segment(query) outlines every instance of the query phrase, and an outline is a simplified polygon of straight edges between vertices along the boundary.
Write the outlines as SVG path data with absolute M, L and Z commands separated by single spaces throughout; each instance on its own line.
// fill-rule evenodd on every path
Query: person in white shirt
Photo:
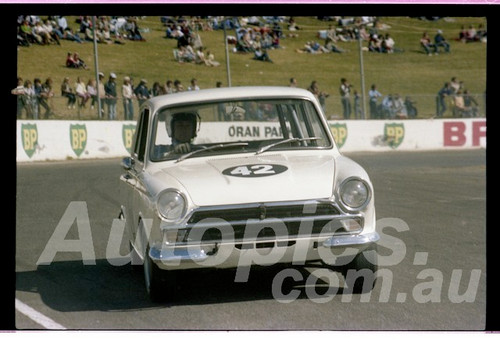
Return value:
M 130 77 L 126 76 L 124 79 L 122 87 L 122 93 L 124 112 L 124 116 L 125 120 L 133 120 L 134 115 L 133 104 L 132 99 L 133 101 L 134 95 L 133 89 L 132 87 Z

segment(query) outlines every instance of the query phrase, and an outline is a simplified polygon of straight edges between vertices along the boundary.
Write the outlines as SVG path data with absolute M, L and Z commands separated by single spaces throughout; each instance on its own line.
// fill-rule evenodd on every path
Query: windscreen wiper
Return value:
M 318 140 L 322 138 L 320 137 L 307 137 L 305 138 L 292 138 L 284 139 L 282 140 L 259 148 L 255 154 L 256 155 L 260 154 L 276 146 L 287 143 L 297 142 L 313 140 Z
M 249 144 L 245 142 L 238 142 L 240 143 L 235 143 L 219 144 L 212 146 L 196 150 L 183 155 L 180 157 L 175 161 L 176 163 L 184 160 L 198 153 L 213 150 L 227 148 L 231 147 L 246 146 Z

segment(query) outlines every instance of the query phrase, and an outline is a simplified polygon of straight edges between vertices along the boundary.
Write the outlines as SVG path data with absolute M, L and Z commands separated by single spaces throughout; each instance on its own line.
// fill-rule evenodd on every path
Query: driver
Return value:
M 191 151 L 191 144 L 193 140 L 196 136 L 197 126 L 197 115 L 194 113 L 186 112 L 174 114 L 170 122 L 169 126 L 167 122 L 167 127 L 170 126 L 171 133 L 172 143 L 172 151 L 175 153 L 182 154 L 187 153 Z

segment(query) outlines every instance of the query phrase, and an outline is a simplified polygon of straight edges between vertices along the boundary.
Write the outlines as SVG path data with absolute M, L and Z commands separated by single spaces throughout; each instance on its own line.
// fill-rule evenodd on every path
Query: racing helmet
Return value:
M 175 123 L 179 121 L 189 121 L 192 125 L 192 133 L 191 138 L 195 138 L 199 129 L 198 121 L 201 125 L 201 120 L 199 116 L 196 112 L 178 112 L 180 113 L 168 114 L 165 121 L 166 126 L 169 137 L 175 138 Z

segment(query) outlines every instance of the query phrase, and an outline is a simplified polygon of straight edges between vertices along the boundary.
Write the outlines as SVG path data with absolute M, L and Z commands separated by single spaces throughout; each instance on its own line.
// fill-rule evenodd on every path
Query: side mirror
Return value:
M 130 157 L 126 157 L 122 159 L 122 167 L 127 171 L 132 169 L 135 163 L 134 159 Z

